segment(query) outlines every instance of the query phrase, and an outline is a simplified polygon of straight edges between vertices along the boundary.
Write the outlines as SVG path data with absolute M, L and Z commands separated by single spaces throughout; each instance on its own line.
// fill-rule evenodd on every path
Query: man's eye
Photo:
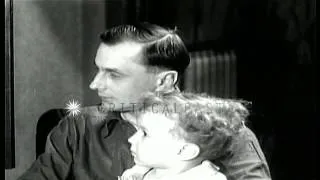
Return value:
M 147 132 L 143 131 L 142 132 L 144 137 L 148 137 L 148 136 Z
M 144 137 L 148 134 L 144 131 L 145 130 L 140 129 L 138 129 L 139 134 Z
M 109 76 L 113 78 L 119 78 L 121 76 L 119 74 L 111 72 L 110 74 L 109 72 Z

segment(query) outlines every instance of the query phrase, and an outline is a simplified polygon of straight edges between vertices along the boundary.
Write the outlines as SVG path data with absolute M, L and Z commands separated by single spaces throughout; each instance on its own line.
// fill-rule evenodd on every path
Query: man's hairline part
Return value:
M 132 60 L 136 63 L 145 66 L 148 73 L 157 74 L 161 72 L 170 71 L 175 71 L 178 75 L 178 80 L 180 76 L 180 73 L 176 70 L 171 69 L 154 65 L 154 66 L 143 62 L 147 62 L 149 61 L 145 61 L 147 57 L 146 56 L 145 51 L 148 46 L 161 40 L 165 40 L 168 36 L 172 36 L 172 34 L 168 34 L 162 37 L 163 38 L 158 39 L 148 42 L 138 42 L 134 40 L 130 39 L 124 39 L 115 43 L 109 43 L 102 41 L 101 41 L 99 46 L 100 48 L 102 44 L 108 46 L 112 47 L 115 46 L 126 43 L 130 43 L 138 45 L 142 46 L 141 47 L 140 52 L 139 52 L 142 58 Z M 175 34 L 173 34 L 177 36 L 179 35 Z M 95 60 L 94 63 L 96 66 Z M 181 40 L 180 37 L 179 39 Z

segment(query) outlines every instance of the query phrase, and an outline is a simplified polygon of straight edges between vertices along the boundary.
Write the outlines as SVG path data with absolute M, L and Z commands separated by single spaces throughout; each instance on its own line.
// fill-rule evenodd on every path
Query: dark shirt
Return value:
M 232 139 L 231 145 L 230 149 L 225 152 L 226 154 L 220 158 L 216 159 L 211 161 L 219 167 L 220 167 L 220 171 L 226 175 L 228 180 L 271 180 L 271 177 L 268 165 L 259 143 L 255 135 L 248 127 L 244 126 L 240 131 L 239 134 Z
M 124 170 L 132 167 L 134 163 L 130 151 L 130 146 L 127 139 L 135 132 L 135 128 L 129 122 L 122 120 L 119 112 L 100 113 L 97 106 L 83 108 L 81 114 L 74 117 L 68 116 L 61 121 L 50 133 L 47 139 L 46 150 L 18 180 L 65 180 L 69 179 L 84 180 L 117 180 L 117 176 L 120 176 Z M 241 135 L 235 141 L 233 148 L 227 155 L 215 162 L 222 170 L 229 180 L 255 180 L 270 179 L 270 173 L 265 159 L 255 135 L 247 127 L 241 131 Z

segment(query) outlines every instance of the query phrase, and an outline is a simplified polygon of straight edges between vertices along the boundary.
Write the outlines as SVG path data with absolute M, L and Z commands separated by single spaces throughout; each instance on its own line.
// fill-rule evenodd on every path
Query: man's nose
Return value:
M 90 89 L 94 90 L 98 89 L 102 87 L 102 82 L 103 84 L 102 79 L 102 78 L 101 74 L 98 73 L 94 78 L 90 84 L 90 86 L 89 84 Z

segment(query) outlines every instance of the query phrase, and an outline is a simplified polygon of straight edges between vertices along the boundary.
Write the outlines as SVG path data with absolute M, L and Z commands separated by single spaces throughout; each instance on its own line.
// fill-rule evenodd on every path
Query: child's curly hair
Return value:
M 154 113 L 163 113 L 163 114 L 176 122 L 176 126 L 170 131 L 174 137 L 181 138 L 188 142 L 196 144 L 200 147 L 200 157 L 207 159 L 214 159 L 220 157 L 224 153 L 226 148 L 228 148 L 231 139 L 240 129 L 244 124 L 249 112 L 243 104 L 245 101 L 212 97 L 205 94 L 200 94 L 181 92 L 174 92 L 176 93 L 162 94 L 163 95 L 151 93 L 145 96 L 142 102 L 144 106 L 143 112 L 148 111 Z M 143 113 L 138 114 L 142 115 Z

